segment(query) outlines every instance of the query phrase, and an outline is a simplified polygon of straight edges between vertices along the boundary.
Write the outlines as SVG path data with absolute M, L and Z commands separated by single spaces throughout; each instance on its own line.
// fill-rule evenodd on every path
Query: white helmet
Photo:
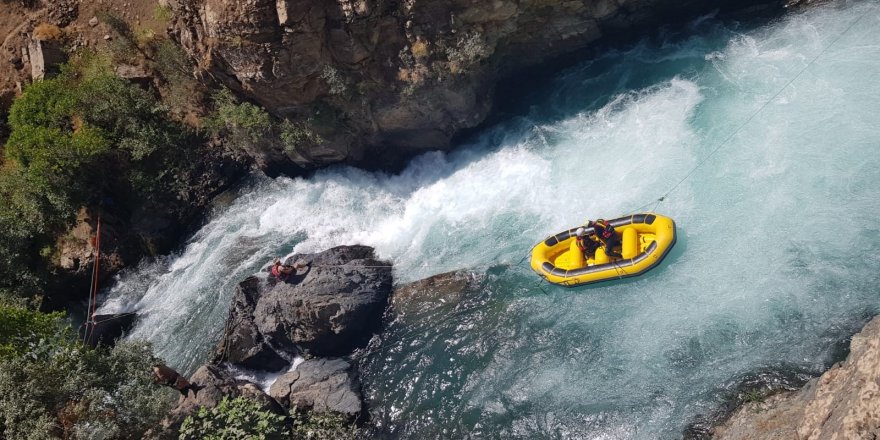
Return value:
M 580 237 L 584 235 L 585 231 L 586 230 L 582 227 L 579 227 L 576 231 L 576 236 Z

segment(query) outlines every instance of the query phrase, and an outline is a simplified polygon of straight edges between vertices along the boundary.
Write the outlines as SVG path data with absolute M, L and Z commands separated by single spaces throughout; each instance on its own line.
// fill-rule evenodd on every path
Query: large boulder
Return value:
M 282 369 L 288 364 L 287 358 L 281 355 L 285 351 L 282 347 L 277 351 L 263 336 L 254 322 L 253 312 L 262 293 L 266 288 L 264 279 L 254 276 L 240 283 L 233 298 L 223 337 L 216 351 L 215 362 L 228 362 L 252 369 L 275 371 Z
M 259 299 L 254 312 L 254 320 L 260 332 L 278 343 L 295 345 L 303 351 L 316 356 L 338 356 L 348 354 L 355 348 L 365 344 L 379 327 L 392 287 L 391 264 L 374 259 L 372 248 L 360 246 L 334 248 L 316 255 L 301 255 L 293 257 L 311 259 L 311 267 L 298 283 L 279 282 Z
M 351 417 L 356 417 L 361 413 L 363 408 L 359 382 L 356 374 L 351 364 L 342 359 L 314 359 L 305 361 L 294 370 L 279 377 L 269 390 L 270 396 L 280 403 L 290 408 L 306 409 L 315 412 L 335 412 Z
M 870 439 L 880 438 L 880 317 L 876 317 L 858 334 L 852 338 L 849 355 L 846 361 L 837 364 L 818 378 L 810 381 L 799 391 L 778 394 L 758 402 L 747 403 L 741 407 L 723 424 L 714 428 L 713 438 L 717 440 L 778 440 L 797 439 L 801 440 Z
M 94 315 L 94 326 L 86 325 L 80 326 L 78 330 L 80 337 L 90 346 L 95 347 L 99 345 L 111 346 L 115 344 L 118 339 L 131 329 L 137 317 L 137 313 L 120 313 L 118 314 Z
M 307 353 L 317 356 L 339 356 L 349 354 L 354 348 L 364 345 L 379 328 L 392 286 L 391 264 L 374 259 L 373 249 L 365 246 L 341 246 L 316 254 L 295 255 L 290 259 L 310 261 L 310 266 L 299 274 L 282 281 L 269 277 L 252 277 L 241 283 L 234 297 L 225 332 L 217 351 L 215 360 L 221 360 L 255 369 L 278 371 L 288 364 L 286 359 L 297 353 Z

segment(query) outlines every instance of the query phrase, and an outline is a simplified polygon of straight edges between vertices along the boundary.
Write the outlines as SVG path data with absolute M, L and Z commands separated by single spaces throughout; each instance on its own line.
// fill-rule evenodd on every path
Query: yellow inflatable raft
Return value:
M 601 246 L 593 255 L 585 257 L 583 252 L 576 246 L 576 227 L 550 237 L 534 246 L 531 255 L 531 268 L 549 282 L 569 287 L 639 275 L 658 265 L 675 244 L 676 239 L 675 224 L 672 219 L 661 215 L 645 213 L 609 220 L 610 223 L 621 237 L 621 253 L 623 258 L 608 257 Z M 593 228 L 586 228 L 586 233 L 591 234 Z

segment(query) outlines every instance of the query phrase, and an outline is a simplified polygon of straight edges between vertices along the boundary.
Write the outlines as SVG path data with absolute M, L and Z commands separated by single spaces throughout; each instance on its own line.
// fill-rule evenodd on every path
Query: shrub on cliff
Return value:
M 197 413 L 185 419 L 180 430 L 180 440 L 217 440 L 252 439 L 269 440 L 282 439 L 286 430 L 285 417 L 261 409 L 258 404 L 244 397 L 239 397 L 231 399 L 225 396 L 218 406 L 213 408 L 200 408 Z
M 63 215 L 59 213 L 66 203 L 64 199 L 53 201 L 53 195 L 43 192 L 29 181 L 20 167 L 14 164 L 6 164 L 0 171 L 0 297 L 24 298 L 32 296 L 39 291 L 42 283 L 40 256 L 40 250 L 50 243 L 49 232 L 57 228 Z
M 0 345 L 13 347 L 0 358 L 0 439 L 60 438 L 92 439 L 105 438 L 138 438 L 164 416 L 172 405 L 175 395 L 173 390 L 153 384 L 150 368 L 156 362 L 148 343 L 124 342 L 111 349 L 105 348 L 91 349 L 80 345 L 60 314 L 46 315 L 9 306 L 0 306 L 0 317 L 12 318 L 7 325 L 0 326 Z
M 224 88 L 213 95 L 214 107 L 214 112 L 205 122 L 206 127 L 211 135 L 221 137 L 225 142 L 227 149 L 234 153 L 240 153 L 246 151 L 250 147 L 258 143 L 272 131 L 272 121 L 269 114 L 259 106 L 246 102 L 239 103 L 230 90 Z

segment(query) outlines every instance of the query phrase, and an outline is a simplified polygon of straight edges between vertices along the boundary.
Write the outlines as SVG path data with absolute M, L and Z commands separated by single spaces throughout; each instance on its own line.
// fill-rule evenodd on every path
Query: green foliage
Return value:
M 108 46 L 113 59 L 117 63 L 134 63 L 140 51 L 137 43 L 138 39 L 128 23 L 122 18 L 109 11 L 101 11 L 96 15 L 101 21 L 109 26 L 115 33 L 115 37 L 110 41 Z
M 342 415 L 334 413 L 301 413 L 294 410 L 292 413 L 291 432 L 291 438 L 298 440 L 321 440 L 325 439 L 342 440 L 353 440 L 357 438 L 358 431 L 355 425 L 351 423 Z
M 173 110 L 179 112 L 198 109 L 201 105 L 205 95 L 200 84 L 192 74 L 193 66 L 190 59 L 179 45 L 167 38 L 157 38 L 150 44 L 153 55 L 153 66 L 164 80 L 164 86 L 163 101 Z
M 3 354 L 0 358 L 0 438 L 13 439 L 75 438 L 80 439 L 114 438 L 129 439 L 140 438 L 145 431 L 156 424 L 169 410 L 174 400 L 174 391 L 152 383 L 151 366 L 156 362 L 149 344 L 137 342 L 122 342 L 112 349 L 104 348 L 92 349 L 79 345 L 60 314 L 44 314 L 3 305 L 0 309 L 0 341 L 11 341 L 3 344 Z
M 153 18 L 161 23 L 166 24 L 171 20 L 173 16 L 173 12 L 170 7 L 157 4 L 153 11 Z
M 14 164 L 8 164 L 0 170 L 0 291 L 4 296 L 19 297 L 32 297 L 38 293 L 42 282 L 39 270 L 41 266 L 39 262 L 38 250 L 49 243 L 50 232 L 65 222 L 65 213 L 72 213 L 72 208 L 66 205 L 66 199 L 52 192 L 45 192 L 29 181 L 22 169 Z
M 741 398 L 743 402 L 754 402 L 758 403 L 762 402 L 766 399 L 767 393 L 759 389 L 754 389 L 750 390 L 742 391 Z
M 259 142 L 272 131 L 272 122 L 268 113 L 260 107 L 247 102 L 239 103 L 230 90 L 223 89 L 213 95 L 214 105 L 214 112 L 206 121 L 206 127 L 212 135 L 221 136 L 226 141 L 227 147 L 233 152 L 244 152 L 252 145 Z
M 261 409 L 257 403 L 244 397 L 230 399 L 225 396 L 218 406 L 212 409 L 202 408 L 194 415 L 186 418 L 180 429 L 180 440 L 224 440 L 255 439 L 266 440 L 283 438 L 286 430 L 285 417 Z
M 39 268 L 47 266 L 43 260 L 53 253 L 50 247 L 56 235 L 62 232 L 72 219 L 76 209 L 104 196 L 111 196 L 117 204 L 131 209 L 150 200 L 179 200 L 198 164 L 196 149 L 178 148 L 190 140 L 190 134 L 180 125 L 169 120 L 167 109 L 148 92 L 116 76 L 112 71 L 109 57 L 83 51 L 67 65 L 57 77 L 32 84 L 13 104 L 9 113 L 10 135 L 5 148 L 6 164 L 0 170 L 0 291 L 29 295 L 39 290 L 40 281 Z
M 63 320 L 64 314 L 60 312 L 45 314 L 14 306 L 0 304 L 0 361 L 6 361 L 22 355 L 39 344 L 48 342 L 56 346 L 63 346 L 70 338 L 69 329 Z
M 280 139 L 285 150 L 289 154 L 298 154 L 299 149 L 311 145 L 323 142 L 322 137 L 302 124 L 294 123 L 285 119 L 280 126 Z

